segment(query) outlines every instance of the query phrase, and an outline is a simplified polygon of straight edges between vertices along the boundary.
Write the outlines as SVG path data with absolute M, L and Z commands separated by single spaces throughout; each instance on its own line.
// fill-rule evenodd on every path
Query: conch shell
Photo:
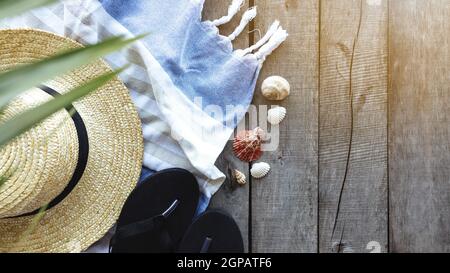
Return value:
M 242 131 L 238 133 L 234 140 L 233 145 L 233 151 L 236 156 L 242 161 L 249 162 L 257 160 L 261 157 L 263 153 L 261 149 L 261 145 L 263 136 L 264 136 L 264 131 L 258 127 L 253 130 L 247 131 Z
M 268 174 L 270 170 L 270 166 L 269 164 L 264 162 L 259 162 L 261 163 L 255 163 L 252 167 L 250 171 L 252 176 L 257 179 L 263 178 L 264 177 Z
M 273 108 L 268 111 L 268 122 L 273 125 L 277 125 L 281 123 L 284 119 L 286 116 L 287 112 L 286 108 L 278 106 L 274 108 Z
M 279 101 L 285 99 L 290 93 L 290 85 L 288 81 L 282 77 L 278 76 L 271 76 L 266 79 L 262 84 L 261 90 L 264 97 L 265 97 L 270 100 L 277 100 Z
M 234 170 L 234 173 L 233 174 L 236 181 L 239 185 L 245 185 L 247 182 L 246 177 L 243 173 L 238 170 Z

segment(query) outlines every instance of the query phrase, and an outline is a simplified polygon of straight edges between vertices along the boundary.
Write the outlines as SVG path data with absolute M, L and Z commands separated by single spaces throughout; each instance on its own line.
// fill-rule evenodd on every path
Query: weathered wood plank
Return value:
M 272 170 L 266 178 L 259 180 L 252 180 L 252 246 L 254 252 L 317 252 L 317 197 L 318 107 L 318 29 L 319 2 L 314 0 L 256 0 L 255 3 L 258 7 L 258 16 L 255 22 L 255 28 L 261 30 L 262 36 L 274 20 L 279 19 L 290 35 L 287 41 L 266 60 L 259 82 L 254 101 L 256 105 L 267 105 L 272 103 L 263 98 L 260 92 L 260 85 L 262 80 L 271 75 L 280 75 L 288 79 L 292 86 L 292 93 L 290 97 L 279 104 L 287 108 L 288 116 L 280 126 L 280 144 L 278 150 L 271 152 L 266 152 L 261 160 L 271 164 Z
M 213 196 L 211 203 L 211 208 L 219 208 L 223 209 L 233 216 L 240 228 L 244 242 L 246 253 L 249 249 L 249 226 L 248 228 L 249 220 L 249 184 L 242 186 L 238 185 L 230 172 L 235 169 L 242 171 L 248 178 L 249 165 L 238 160 L 234 156 L 232 152 L 231 142 L 225 149 L 221 156 L 218 160 L 216 164 L 220 170 L 226 174 L 227 178 L 220 190 Z
M 338 1 L 322 1 L 321 10 L 320 84 L 319 191 L 319 224 L 320 252 L 368 252 L 367 244 L 372 241 L 378 242 L 382 251 L 387 251 L 388 240 L 387 229 L 388 210 L 387 195 L 387 26 L 387 15 L 388 11 L 387 0 L 372 1 L 368 0 L 340 0 Z
M 396 252 L 450 252 L 450 97 L 450 0 L 430 0 L 426 1 L 408 0 L 397 0 L 390 3 L 390 89 L 390 130 L 389 134 L 390 190 L 390 219 L 391 251 Z
M 249 170 L 249 165 L 235 158 L 232 151 L 231 143 L 229 143 L 220 157 L 216 164 L 221 171 L 227 175 L 227 179 L 222 187 L 216 195 L 212 198 L 211 207 L 218 208 L 222 208 L 232 215 L 240 227 L 244 241 L 246 251 L 248 251 L 249 241 L 249 231 L 248 227 L 249 219 L 249 185 L 241 186 L 236 185 L 229 176 L 230 170 L 238 169 L 248 176 Z M 228 6 L 232 1 L 216 0 L 207 0 L 204 7 L 203 16 L 203 20 L 213 20 L 227 14 Z M 239 23 L 242 14 L 248 6 L 246 4 L 242 10 L 230 23 L 220 27 L 221 34 L 226 35 L 230 34 Z M 235 48 L 246 48 L 249 44 L 248 28 L 234 41 Z

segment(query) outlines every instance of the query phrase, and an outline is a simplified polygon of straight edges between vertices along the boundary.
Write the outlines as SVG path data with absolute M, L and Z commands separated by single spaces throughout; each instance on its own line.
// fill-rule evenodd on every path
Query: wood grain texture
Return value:
M 247 163 L 241 162 L 234 157 L 232 150 L 231 143 L 229 143 L 216 163 L 219 169 L 227 175 L 227 178 L 223 185 L 217 194 L 215 194 L 211 201 L 211 208 L 219 208 L 228 212 L 235 220 L 239 226 L 244 242 L 244 246 L 247 253 L 249 250 L 249 209 L 250 211 L 249 202 L 249 180 L 245 186 L 238 185 L 234 179 L 231 172 L 235 169 L 238 169 L 248 177 L 249 170 L 249 166 Z
M 292 88 L 291 96 L 279 104 L 287 108 L 288 112 L 287 117 L 280 126 L 280 145 L 277 151 L 271 152 L 266 152 L 261 160 L 269 163 L 273 169 L 266 178 L 258 180 L 252 180 L 252 244 L 254 252 L 317 252 L 317 221 L 318 214 L 317 200 L 318 102 L 318 24 L 319 5 L 317 0 L 256 0 L 254 4 L 258 6 L 258 16 L 255 22 L 255 29 L 260 29 L 262 36 L 274 20 L 278 19 L 290 35 L 285 43 L 272 54 L 266 61 L 261 74 L 254 101 L 255 105 L 267 105 L 272 103 L 263 98 L 260 92 L 260 85 L 262 80 L 271 75 L 280 75 L 289 80 Z M 255 40 L 259 39 L 255 31 Z
M 261 160 L 271 164 L 272 170 L 265 179 L 250 181 L 251 186 L 238 187 L 228 180 L 212 202 L 212 207 L 223 207 L 235 217 L 245 236 L 246 248 L 255 252 L 368 252 L 368 243 L 374 241 L 379 243 L 383 252 L 450 252 L 450 246 L 450 49 L 450 0 L 321 0 L 254 0 L 259 14 L 253 26 L 263 34 L 274 19 L 279 19 L 290 35 L 287 41 L 267 59 L 258 83 L 254 105 L 271 105 L 259 92 L 261 81 L 271 75 L 280 75 L 287 78 L 292 85 L 292 95 L 280 104 L 288 109 L 288 117 L 280 126 L 280 145 L 278 151 L 266 152 Z M 217 164 L 224 172 L 236 168 L 248 174 L 248 165 L 235 159 L 229 144 Z M 216 19 L 225 13 L 230 1 L 206 0 L 205 19 Z M 259 32 L 246 35 L 242 34 L 235 43 L 237 48 L 244 48 L 259 37 Z M 232 22 L 220 29 L 222 34 L 230 34 L 241 19 L 238 15 Z
M 390 189 L 390 217 L 391 251 L 396 252 L 450 252 L 450 72 L 450 0 L 430 0 L 426 1 L 410 0 L 397 0 L 390 3 L 390 85 L 390 131 L 389 135 Z
M 320 128 L 319 159 L 319 224 L 320 252 L 366 252 L 368 242 L 375 241 L 381 245 L 381 251 L 388 251 L 387 222 L 388 217 L 387 188 L 387 23 L 387 15 L 388 11 L 387 0 L 374 1 L 358 0 L 340 0 L 338 1 L 322 1 L 321 7 L 320 62 Z
M 248 176 L 249 170 L 249 164 L 240 161 L 233 155 L 231 141 L 226 147 L 216 163 L 216 165 L 227 177 L 227 178 L 220 190 L 214 196 L 211 201 L 211 207 L 224 209 L 233 216 L 240 228 L 244 241 L 245 250 L 249 251 L 249 231 L 248 227 L 249 219 L 249 184 L 242 186 L 237 185 L 230 175 L 230 171 L 237 169 Z M 232 1 L 216 0 L 206 0 L 202 16 L 204 20 L 213 20 L 227 14 L 228 6 Z M 249 5 L 244 6 L 239 14 L 235 16 L 231 22 L 220 27 L 220 34 L 227 35 L 233 32 L 234 28 L 238 25 L 242 14 Z M 237 37 L 233 44 L 237 48 L 246 48 L 249 44 L 248 27 L 241 35 Z

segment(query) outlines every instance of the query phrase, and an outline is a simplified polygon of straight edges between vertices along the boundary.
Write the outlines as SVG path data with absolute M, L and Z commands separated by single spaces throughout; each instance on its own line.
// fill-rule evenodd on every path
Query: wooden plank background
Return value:
M 390 179 L 390 214 L 391 252 L 450 252 L 450 84 L 450 0 L 435 0 L 423 1 L 401 0 L 391 1 L 389 46 L 390 56 L 390 105 L 389 109 L 390 125 L 389 145 Z
M 238 187 L 229 179 L 212 201 L 212 207 L 223 207 L 235 217 L 242 231 L 248 252 L 417 252 L 450 251 L 450 53 L 450 0 L 250 0 L 231 23 L 221 27 L 221 33 L 228 34 L 236 27 L 245 8 L 258 5 L 258 17 L 234 43 L 237 48 L 246 48 L 260 38 L 275 19 L 279 19 L 290 35 L 287 41 L 266 60 L 255 93 L 254 105 L 271 105 L 260 93 L 260 86 L 263 79 L 271 75 L 280 75 L 288 79 L 292 86 L 292 95 L 278 104 L 288 108 L 288 117 L 280 126 L 280 148 L 275 152 L 266 152 L 261 160 L 271 164 L 273 170 L 266 178 L 259 180 L 250 179 L 248 186 Z M 217 164 L 226 173 L 236 168 L 248 174 L 250 166 L 236 159 L 229 144 Z M 206 0 L 204 19 L 214 19 L 226 14 L 230 1 Z
M 364 252 L 368 243 L 372 241 L 379 242 L 383 250 L 387 250 L 387 92 L 387 0 L 372 3 L 360 0 L 342 0 L 338 1 L 322 1 L 321 10 L 320 89 L 320 154 L 319 161 L 320 171 L 319 178 L 320 252 Z
M 289 39 L 267 59 L 260 77 L 260 81 L 271 75 L 282 75 L 290 82 L 292 90 L 292 96 L 278 104 L 288 109 L 288 116 L 280 126 L 280 145 L 278 150 L 274 152 L 266 152 L 261 160 L 269 163 L 272 167 L 270 174 L 264 179 L 252 181 L 252 243 L 254 252 L 317 252 L 317 193 L 318 111 L 318 2 L 314 0 L 288 1 L 280 0 L 267 1 L 258 0 L 254 2 L 258 7 L 258 16 L 255 22 L 255 28 L 260 29 L 263 35 L 275 19 L 279 19 L 282 26 L 289 30 Z M 254 101 L 255 105 L 266 105 L 271 103 L 262 96 L 258 87 Z

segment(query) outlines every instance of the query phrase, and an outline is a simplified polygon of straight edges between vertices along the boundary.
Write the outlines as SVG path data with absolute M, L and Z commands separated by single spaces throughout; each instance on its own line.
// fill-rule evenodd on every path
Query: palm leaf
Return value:
M 54 3 L 57 0 L 0 0 L 0 19 L 17 15 L 28 10 L 47 5 Z
M 120 49 L 139 39 L 144 36 L 139 36 L 132 39 L 125 39 L 121 37 L 112 38 L 98 44 L 72 50 L 29 65 L 22 66 L 13 70 L 0 74 L 0 109 L 4 108 L 10 100 L 19 94 L 41 83 L 79 67 L 92 62 L 98 58 Z
M 15 174 L 15 171 L 10 169 L 8 170 L 4 173 L 0 175 L 0 190 L 1 188 L 12 176 L 14 172 Z
M 48 205 L 48 204 L 39 209 L 38 213 L 33 217 L 31 222 L 30 224 L 19 237 L 17 241 L 17 244 L 19 244 L 28 238 L 28 236 L 32 234 L 36 229 L 41 220 L 45 215 L 47 211 Z
M 0 176 L 0 189 L 2 185 L 7 181 L 7 177 L 4 176 Z
M 36 124 L 40 122 L 54 113 L 62 109 L 71 105 L 75 101 L 79 99 L 102 86 L 112 79 L 126 68 L 123 68 L 118 70 L 98 77 L 81 86 L 75 88 L 67 93 L 57 97 L 54 99 L 30 110 L 24 112 L 8 120 L 4 123 L 0 125 L 0 147 L 4 145 L 14 138 L 18 136 L 34 126 Z

